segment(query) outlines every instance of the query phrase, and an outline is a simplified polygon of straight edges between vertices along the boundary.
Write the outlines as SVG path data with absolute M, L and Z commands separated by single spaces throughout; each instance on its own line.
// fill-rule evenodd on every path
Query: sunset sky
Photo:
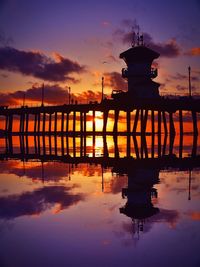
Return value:
M 160 94 L 188 94 L 188 66 L 191 65 L 192 75 L 193 94 L 199 94 L 200 90 L 200 4 L 200 0 L 183 1 L 179 0 L 169 1 L 159 1 L 155 0 L 149 1 L 126 0 L 94 1 L 89 0 L 81 1 L 53 0 L 55 1 L 39 0 L 32 1 L 22 0 L 0 0 L 0 104 L 16 105 L 21 103 L 23 96 L 22 91 L 26 91 L 26 100 L 28 104 L 34 103 L 41 98 L 41 85 L 45 83 L 45 102 L 51 104 L 67 102 L 67 89 L 70 85 L 73 94 L 75 94 L 78 100 L 84 102 L 98 98 L 101 90 L 101 76 L 105 77 L 105 93 L 110 96 L 112 89 L 126 89 L 126 84 L 121 78 L 121 70 L 126 64 L 119 58 L 119 54 L 131 46 L 132 29 L 137 30 L 144 34 L 144 41 L 146 45 L 160 53 L 160 58 L 156 61 L 159 69 L 157 81 L 161 83 Z

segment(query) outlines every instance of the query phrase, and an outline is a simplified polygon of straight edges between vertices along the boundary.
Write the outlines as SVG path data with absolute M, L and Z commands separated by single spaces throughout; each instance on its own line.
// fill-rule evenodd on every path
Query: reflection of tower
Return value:
M 153 60 L 159 57 L 159 53 L 156 52 L 145 46 L 143 42 L 143 36 L 138 34 L 136 45 L 134 45 L 129 49 L 121 53 L 120 56 L 125 62 L 127 64 L 127 68 L 122 68 L 122 77 L 128 80 L 128 93 L 131 97 L 148 98 L 154 98 L 159 96 L 158 87 L 159 89 L 159 84 L 151 80 L 157 76 L 157 69 L 152 68 L 152 64 Z
M 128 187 L 122 189 L 122 197 L 127 198 L 127 202 L 124 207 L 120 208 L 120 213 L 122 213 L 129 217 L 131 217 L 134 223 L 137 223 L 139 230 L 142 231 L 143 229 L 143 224 L 146 218 L 150 217 L 154 215 L 159 212 L 158 208 L 153 207 L 152 201 L 152 197 L 157 197 L 157 191 L 153 187 L 153 185 L 159 182 L 159 170 L 155 169 L 133 169 L 135 170 L 128 169 Z

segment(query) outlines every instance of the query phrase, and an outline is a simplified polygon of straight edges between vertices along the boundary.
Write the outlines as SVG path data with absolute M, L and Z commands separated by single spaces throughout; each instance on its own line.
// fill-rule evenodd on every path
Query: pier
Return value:
M 45 106 L 44 97 L 44 86 L 42 89 L 42 99 L 40 107 L 29 107 L 24 104 L 19 108 L 11 108 L 4 106 L 0 106 L 0 117 L 4 122 L 4 127 L 1 131 L 1 134 L 32 134 L 36 135 L 41 134 L 57 134 L 57 133 L 69 135 L 106 134 L 120 134 L 119 124 L 121 112 L 124 112 L 124 116 L 126 123 L 122 132 L 128 134 L 137 134 L 144 135 L 148 133 L 161 135 L 162 130 L 166 135 L 175 136 L 175 130 L 174 123 L 175 117 L 179 122 L 179 131 L 180 135 L 184 135 L 184 113 L 188 111 L 191 115 L 191 120 L 193 128 L 192 132 L 196 137 L 198 134 L 198 115 L 200 112 L 200 99 L 196 99 L 192 97 L 191 86 L 190 82 L 188 97 L 171 98 L 167 98 L 160 96 L 159 91 L 160 84 L 154 81 L 158 74 L 158 70 L 152 67 L 153 61 L 159 57 L 158 53 L 145 46 L 143 42 L 143 36 L 138 36 L 137 41 L 127 50 L 120 54 L 120 58 L 125 61 L 127 68 L 122 68 L 122 77 L 127 81 L 128 87 L 128 92 L 114 90 L 110 99 L 104 97 L 103 83 L 104 79 L 102 77 L 102 98 L 100 103 L 91 101 L 87 104 L 77 104 L 72 102 L 69 93 L 69 103 L 63 105 Z M 103 122 L 103 126 L 101 130 L 97 130 L 96 117 L 96 112 L 101 112 L 101 118 Z M 111 112 L 112 112 L 114 124 L 112 130 L 108 125 L 108 120 Z M 87 121 L 92 121 L 92 129 L 87 129 Z M 19 122 L 19 128 L 17 129 L 12 125 L 18 120 Z M 151 130 L 147 130 L 147 121 L 151 121 Z M 30 123 L 34 124 L 30 130 Z M 189 74 L 189 83 L 190 81 L 190 72 Z M 154 126 L 157 122 L 157 127 Z
M 200 112 L 200 99 L 187 98 L 171 99 L 161 97 L 152 101 L 152 99 L 137 99 L 133 101 L 122 102 L 114 99 L 108 100 L 104 100 L 100 103 L 65 105 L 50 106 L 32 107 L 24 106 L 17 108 L 0 107 L 0 114 L 1 120 L 4 120 L 5 128 L 0 130 L 6 134 L 12 133 L 25 134 L 52 134 L 57 133 L 81 135 L 88 134 L 97 133 L 95 120 L 97 111 L 102 113 L 103 126 L 101 131 L 98 133 L 113 134 L 120 134 L 118 127 L 120 112 L 125 112 L 126 122 L 126 129 L 124 129 L 123 133 L 132 134 L 146 134 L 147 119 L 151 120 L 151 133 L 155 134 L 155 124 L 157 119 L 158 126 L 157 133 L 160 134 L 163 127 L 165 134 L 174 135 L 175 133 L 174 120 L 174 113 L 178 117 L 180 134 L 184 134 L 184 126 L 183 128 L 184 118 L 183 113 L 188 111 L 191 115 L 191 120 L 194 135 L 198 135 L 198 115 Z M 114 122 L 113 129 L 108 129 L 107 125 L 110 112 L 114 112 L 113 118 Z M 89 116 L 92 121 L 92 129 L 88 130 L 86 124 Z M 19 129 L 14 130 L 13 124 L 18 120 L 19 122 Z M 33 122 L 32 130 L 30 130 L 30 123 Z M 70 121 L 72 124 L 72 129 L 69 129 Z M 137 129 L 140 124 L 140 130 Z M 134 116 L 130 115 L 134 112 Z

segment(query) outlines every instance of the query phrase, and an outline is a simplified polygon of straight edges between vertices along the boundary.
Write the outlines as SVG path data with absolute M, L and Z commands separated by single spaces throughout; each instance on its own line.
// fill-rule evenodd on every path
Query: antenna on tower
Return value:
M 143 46 L 144 45 L 144 41 L 143 34 L 141 34 L 140 37 L 140 45 Z
M 135 34 L 134 27 L 132 27 L 132 43 L 131 44 L 133 48 L 135 45 Z
M 137 46 L 141 45 L 140 44 L 140 39 L 139 28 L 138 26 L 137 39 Z

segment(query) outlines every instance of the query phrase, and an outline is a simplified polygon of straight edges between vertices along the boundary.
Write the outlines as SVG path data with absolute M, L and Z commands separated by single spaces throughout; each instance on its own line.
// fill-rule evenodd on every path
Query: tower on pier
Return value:
M 138 33 L 137 37 L 137 41 L 133 43 L 131 48 L 121 53 L 120 56 L 125 62 L 127 64 L 127 68 L 122 68 L 122 77 L 128 80 L 128 96 L 135 98 L 155 98 L 159 97 L 159 92 L 158 87 L 159 89 L 160 84 L 151 80 L 157 77 L 157 69 L 153 68 L 152 67 L 153 60 L 158 58 L 160 55 L 156 52 L 149 48 L 145 46 L 143 40 L 143 36 Z

